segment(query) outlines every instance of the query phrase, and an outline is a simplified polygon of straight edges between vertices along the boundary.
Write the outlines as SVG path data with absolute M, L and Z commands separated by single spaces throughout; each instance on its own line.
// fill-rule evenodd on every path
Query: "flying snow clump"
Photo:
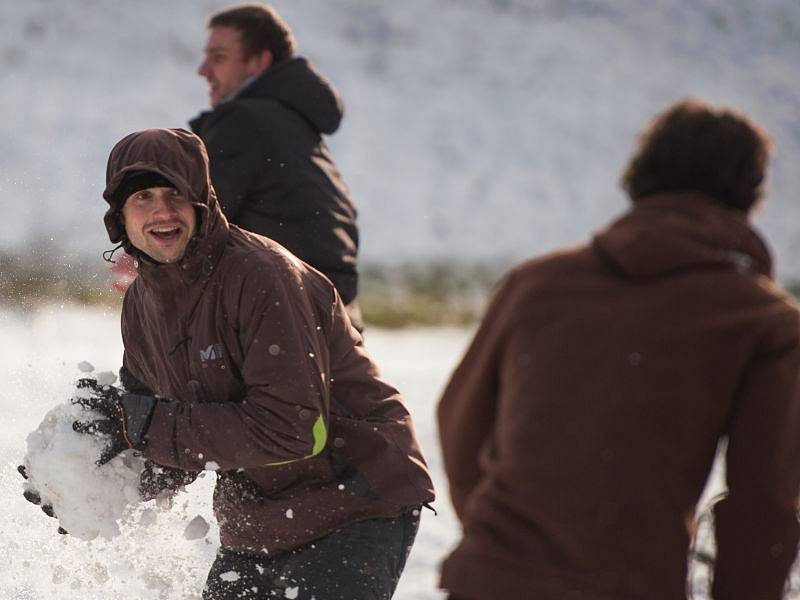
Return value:
M 184 535 L 185 539 L 190 540 L 200 539 L 204 538 L 210 529 L 210 525 L 202 515 L 197 515 L 188 523 L 184 531 Z

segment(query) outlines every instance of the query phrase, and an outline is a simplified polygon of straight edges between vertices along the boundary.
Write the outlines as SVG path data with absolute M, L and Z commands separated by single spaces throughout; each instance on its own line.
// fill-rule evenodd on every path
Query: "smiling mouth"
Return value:
M 154 228 L 149 231 L 150 235 L 162 242 L 169 243 L 178 240 L 182 234 L 183 228 L 178 225 L 173 226 L 165 226 Z

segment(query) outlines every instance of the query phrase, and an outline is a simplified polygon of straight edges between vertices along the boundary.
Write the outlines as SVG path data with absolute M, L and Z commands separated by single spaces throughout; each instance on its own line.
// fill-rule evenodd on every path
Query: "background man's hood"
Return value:
M 726 208 L 709 198 L 695 193 L 668 193 L 637 200 L 630 211 L 595 236 L 592 247 L 618 272 L 629 277 L 646 277 L 662 275 L 682 270 L 722 266 L 772 276 L 772 263 L 770 253 L 764 242 L 748 223 L 746 214 Z
M 211 226 L 214 215 L 218 212 L 216 195 L 210 181 L 207 151 L 199 137 L 183 129 L 146 129 L 128 135 L 115 145 L 109 156 L 106 175 L 106 187 L 102 197 L 110 204 L 104 220 L 111 243 L 118 243 L 123 240 L 125 232 L 118 215 L 120 207 L 115 205 L 114 194 L 129 172 L 150 171 L 158 173 L 170 181 L 199 211 L 198 236 L 203 237 Z
M 272 98 L 282 103 L 300 114 L 317 128 L 321 133 L 332 134 L 337 130 L 344 113 L 343 103 L 337 91 L 331 83 L 315 70 L 307 60 L 298 56 L 271 67 L 242 91 L 239 98 Z

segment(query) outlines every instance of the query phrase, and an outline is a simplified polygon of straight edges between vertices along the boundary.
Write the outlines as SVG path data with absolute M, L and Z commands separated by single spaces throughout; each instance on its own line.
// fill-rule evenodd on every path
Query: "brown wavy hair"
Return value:
M 639 136 L 637 148 L 623 172 L 620 184 L 634 202 L 655 193 L 673 191 L 690 191 L 701 192 L 730 208 L 746 212 L 764 195 L 766 172 L 773 145 L 768 134 L 745 115 L 732 109 L 714 106 L 701 100 L 690 98 L 673 104 L 657 116 Z
M 296 43 L 295 39 L 288 25 L 271 6 L 264 4 L 242 4 L 217 12 L 209 17 L 207 27 L 233 27 L 240 31 L 245 60 L 268 49 L 272 54 L 274 65 L 287 60 L 294 55 Z

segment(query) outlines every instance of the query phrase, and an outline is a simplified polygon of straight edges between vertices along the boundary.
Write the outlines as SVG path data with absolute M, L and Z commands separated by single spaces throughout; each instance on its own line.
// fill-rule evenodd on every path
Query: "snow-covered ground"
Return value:
M 0 414 L 4 415 L 0 443 L 0 576 L 0 600 L 84 600 L 199 599 L 202 585 L 218 544 L 218 533 L 209 502 L 214 476 L 210 474 L 189 487 L 189 494 L 181 494 L 171 511 L 147 510 L 122 527 L 123 534 L 110 540 L 97 539 L 89 542 L 57 534 L 57 523 L 22 497 L 22 480 L 16 469 L 25 454 L 25 437 L 38 426 L 47 411 L 69 398 L 79 377 L 78 362 L 90 361 L 98 371 L 116 370 L 122 357 L 117 314 L 55 306 L 26 314 L 0 309 L 0 362 L 3 366 L 3 385 L 0 394 Z M 438 448 L 434 411 L 441 388 L 469 339 L 468 330 L 435 329 L 392 332 L 369 329 L 365 341 L 384 372 L 384 376 L 402 391 L 416 420 L 419 436 L 439 491 L 438 516 L 424 510 L 420 532 L 396 596 L 400 600 L 432 600 L 444 597 L 436 588 L 438 563 L 459 534 L 447 497 Z M 212 523 L 211 531 L 201 539 L 186 539 L 185 528 L 198 514 Z

